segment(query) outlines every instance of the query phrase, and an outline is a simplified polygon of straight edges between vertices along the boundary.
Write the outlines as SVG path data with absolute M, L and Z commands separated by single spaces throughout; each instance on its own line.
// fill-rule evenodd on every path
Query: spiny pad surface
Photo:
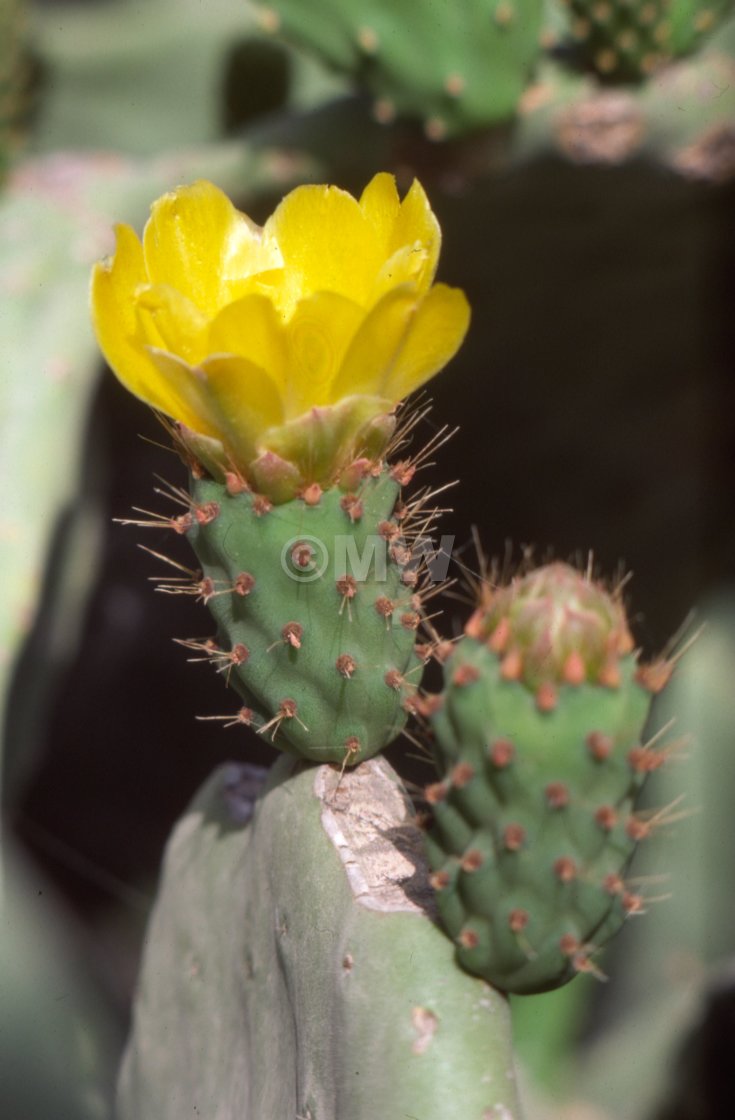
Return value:
M 313 505 L 299 498 L 271 508 L 249 492 L 230 494 L 225 486 L 210 480 L 192 480 L 193 518 L 187 535 L 201 564 L 205 598 L 218 627 L 216 661 L 252 713 L 252 721 L 283 750 L 312 760 L 356 763 L 378 752 L 400 734 L 406 719 L 404 700 L 415 691 L 420 663 L 413 649 L 420 616 L 404 571 L 390 556 L 401 527 L 393 515 L 400 489 L 386 471 L 378 477 L 368 477 L 352 495 L 335 488 L 322 493 Z
M 580 971 L 591 970 L 590 953 L 602 945 L 642 903 L 624 886 L 623 877 L 645 824 L 633 816 L 633 803 L 647 772 L 662 759 L 640 743 L 649 710 L 650 693 L 636 681 L 637 665 L 632 652 L 616 654 L 617 677 L 605 686 L 598 679 L 610 672 L 611 634 L 617 647 L 628 650 L 628 631 L 614 625 L 615 613 L 591 584 L 600 611 L 581 594 L 573 598 L 564 627 L 564 599 L 572 582 L 579 587 L 583 577 L 562 565 L 551 565 L 541 595 L 508 595 L 498 608 L 492 601 L 467 624 L 475 636 L 464 636 L 445 665 L 444 702 L 433 718 L 441 780 L 426 790 L 435 821 L 427 841 L 441 918 L 456 944 L 459 963 L 501 989 L 516 993 L 542 992 L 565 983 Z M 570 631 L 573 650 L 582 651 L 581 662 L 570 656 Z M 524 666 L 515 653 L 530 654 Z M 548 589 L 558 583 L 556 601 Z

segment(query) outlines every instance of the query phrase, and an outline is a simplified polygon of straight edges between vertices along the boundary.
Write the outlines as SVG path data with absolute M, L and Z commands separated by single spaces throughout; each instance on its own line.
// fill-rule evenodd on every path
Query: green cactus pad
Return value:
M 572 16 L 570 28 L 579 62 L 607 82 L 637 82 L 650 76 L 660 65 L 674 57 L 689 53 L 698 47 L 705 36 L 719 24 L 733 9 L 732 0 L 596 0 L 565 0 Z
M 539 51 L 543 0 L 415 0 L 410 4 L 398 4 L 393 0 L 371 0 L 367 4 L 337 0 L 273 0 L 260 7 L 262 25 L 320 54 L 329 65 L 352 75 L 374 95 L 376 116 L 385 122 L 400 114 L 421 118 L 430 137 L 439 139 L 512 118 Z
M 416 691 L 420 662 L 414 650 L 420 608 L 411 586 L 412 571 L 394 560 L 400 530 L 396 507 L 400 488 L 388 471 L 362 480 L 352 494 L 335 488 L 274 506 L 250 492 L 230 493 L 225 485 L 209 480 L 192 481 L 193 506 L 187 535 L 203 568 L 200 591 L 219 627 L 216 643 L 190 643 L 212 659 L 246 703 L 241 718 L 252 723 L 281 749 L 312 760 L 356 763 L 375 754 L 400 734 L 406 719 L 405 702 Z
M 523 995 L 553 989 L 582 971 L 595 971 L 591 956 L 643 902 L 623 884 L 626 868 L 648 825 L 632 811 L 645 776 L 664 756 L 640 744 L 651 703 L 625 629 L 618 626 L 598 588 L 588 585 L 598 604 L 579 596 L 567 605 L 547 602 L 549 585 L 556 582 L 563 596 L 585 578 L 558 564 L 534 574 L 548 573 L 541 596 L 528 595 L 518 612 L 514 613 L 529 585 L 521 580 L 519 596 L 505 601 L 497 613 L 492 603 L 476 615 L 445 665 L 446 685 L 442 704 L 433 716 L 437 757 L 443 779 L 426 790 L 435 820 L 427 841 L 440 914 L 456 944 L 459 963 L 503 990 Z

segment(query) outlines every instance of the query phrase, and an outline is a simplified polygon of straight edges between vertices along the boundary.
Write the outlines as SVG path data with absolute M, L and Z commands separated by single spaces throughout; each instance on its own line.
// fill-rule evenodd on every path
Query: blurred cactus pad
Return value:
M 593 70 L 603 82 L 637 82 L 651 76 L 655 70 L 673 58 L 690 54 L 733 10 L 732 0 L 714 0 L 699 2 L 688 0 L 648 0 L 642 3 L 630 0 L 566 0 L 571 15 L 570 28 L 578 61 Z
M 732 0 L 617 0 L 565 0 L 571 12 L 571 34 L 575 44 L 575 54 L 580 62 L 591 69 L 605 82 L 636 82 L 651 76 L 657 68 L 674 58 L 688 54 L 697 49 L 708 35 L 734 10 Z
M 372 94 L 376 118 L 386 123 L 401 114 L 420 118 L 429 137 L 441 139 L 510 119 L 529 80 L 540 46 L 543 0 L 416 0 L 404 5 L 391 0 L 373 0 L 369 4 L 339 0 L 276 0 L 259 8 L 261 26 L 317 53 L 328 65 L 357 79 Z
M 508 1002 L 488 985 L 453 966 L 451 944 L 432 921 L 432 901 L 418 827 L 401 782 L 384 759 L 373 759 L 339 777 L 337 769 L 281 758 L 261 791 L 253 767 L 232 764 L 215 772 L 182 819 L 168 844 L 161 886 L 148 935 L 133 1026 L 120 1084 L 120 1120 L 177 1120 L 195 1107 L 201 1115 L 248 1120 L 371 1120 L 415 1115 L 423 1120 L 449 1120 L 460 1099 L 462 1120 L 518 1120 L 520 1113 L 513 1066 Z

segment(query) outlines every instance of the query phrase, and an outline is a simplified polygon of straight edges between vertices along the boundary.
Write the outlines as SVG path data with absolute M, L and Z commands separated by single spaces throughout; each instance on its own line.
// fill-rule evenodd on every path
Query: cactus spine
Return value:
M 595 970 L 592 955 L 644 902 L 624 884 L 625 871 L 637 845 L 650 831 L 650 822 L 634 813 L 633 804 L 647 773 L 661 763 L 664 754 L 642 744 L 652 688 L 662 685 L 666 669 L 639 669 L 621 603 L 587 577 L 562 564 L 552 564 L 487 595 L 445 666 L 446 690 L 433 705 L 436 753 L 443 779 L 426 790 L 435 821 L 428 840 L 440 915 L 456 944 L 459 963 L 505 991 L 527 994 L 555 988 L 581 971 Z

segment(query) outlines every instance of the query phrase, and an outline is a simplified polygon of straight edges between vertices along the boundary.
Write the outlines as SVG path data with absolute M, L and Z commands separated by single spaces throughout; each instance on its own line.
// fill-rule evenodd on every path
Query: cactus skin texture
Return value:
M 240 719 L 251 722 L 285 751 L 316 761 L 356 763 L 378 752 L 400 733 L 407 718 L 404 703 L 416 690 L 411 675 L 421 664 L 414 650 L 421 605 L 410 585 L 415 573 L 393 561 L 401 529 L 395 513 L 401 487 L 386 469 L 359 480 L 352 491 L 313 488 L 306 496 L 275 506 L 247 490 L 231 493 L 227 486 L 207 479 L 192 481 L 193 510 L 187 534 L 202 567 L 201 593 L 218 625 L 217 644 L 189 642 L 211 658 L 245 700 Z
M 639 3 L 628 0 L 566 0 L 572 15 L 571 32 L 579 62 L 607 82 L 636 82 L 647 78 L 662 64 L 673 58 L 690 53 L 698 47 L 706 35 L 715 28 L 733 9 L 732 0 L 645 0 Z
M 317 52 L 332 67 L 355 76 L 375 98 L 375 116 L 385 124 L 399 114 L 421 118 L 429 138 L 440 139 L 511 119 L 540 49 L 542 0 L 422 0 L 403 5 L 391 0 L 372 0 L 369 4 L 328 0 L 274 0 L 260 9 L 261 25 Z
M 340 776 L 334 767 L 309 767 L 283 756 L 276 762 L 263 795 L 249 812 L 252 767 L 232 765 L 216 770 L 176 828 L 167 848 L 161 885 L 146 938 L 131 1037 L 121 1075 L 117 1114 L 121 1120 L 175 1120 L 191 1114 L 226 1120 L 385 1120 L 419 1116 L 423 1120 L 522 1120 L 515 1082 L 508 1003 L 497 991 L 455 966 L 451 944 L 432 919 L 428 872 L 409 800 L 385 758 L 372 759 Z
M 622 606 L 603 589 L 566 565 L 553 563 L 490 595 L 467 625 L 467 631 L 445 664 L 446 688 L 433 719 L 438 763 L 444 778 L 425 791 L 435 819 L 427 841 L 441 918 L 456 944 L 459 963 L 506 992 L 528 994 L 556 988 L 581 971 L 596 971 L 590 957 L 643 903 L 625 887 L 623 876 L 638 842 L 651 826 L 633 813 L 633 804 L 647 773 L 663 761 L 663 753 L 640 745 L 653 690 L 666 678 L 666 666 L 638 668 Z

